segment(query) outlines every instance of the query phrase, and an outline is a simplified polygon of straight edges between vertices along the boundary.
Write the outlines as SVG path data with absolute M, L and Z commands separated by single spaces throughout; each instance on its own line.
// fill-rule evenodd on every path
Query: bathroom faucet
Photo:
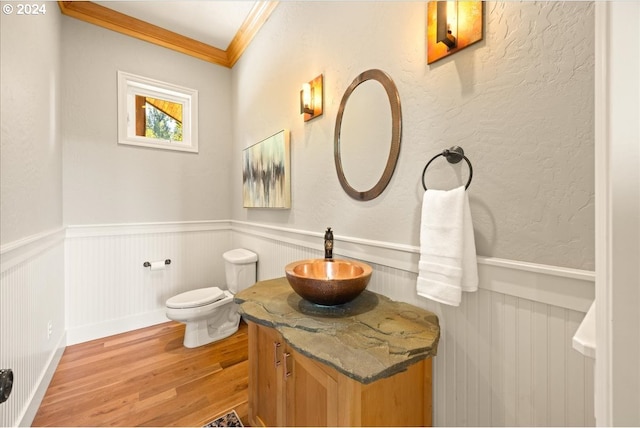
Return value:
M 325 259 L 328 260 L 332 260 L 333 240 L 333 233 L 330 226 L 329 226 L 325 232 L 324 239 Z

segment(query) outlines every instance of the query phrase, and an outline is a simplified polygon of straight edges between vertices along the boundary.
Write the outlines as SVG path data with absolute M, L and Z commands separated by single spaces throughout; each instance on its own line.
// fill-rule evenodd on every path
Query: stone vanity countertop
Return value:
M 357 299 L 343 305 L 331 307 L 314 305 L 298 296 L 284 277 L 259 282 L 235 295 L 235 302 L 240 304 L 240 312 L 244 319 L 278 330 L 289 345 L 302 354 L 332 367 L 349 377 L 365 384 L 396 374 L 412 364 L 436 354 L 440 331 L 437 315 L 406 303 L 393 301 L 382 295 L 366 290 Z

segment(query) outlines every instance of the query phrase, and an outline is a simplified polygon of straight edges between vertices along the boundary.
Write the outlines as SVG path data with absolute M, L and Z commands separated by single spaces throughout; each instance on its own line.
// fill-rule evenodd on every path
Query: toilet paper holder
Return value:
M 143 263 L 143 267 L 151 267 L 151 262 L 147 261 L 146 261 Z M 171 260 L 170 259 L 166 259 L 164 262 L 165 265 L 167 265 L 171 264 Z

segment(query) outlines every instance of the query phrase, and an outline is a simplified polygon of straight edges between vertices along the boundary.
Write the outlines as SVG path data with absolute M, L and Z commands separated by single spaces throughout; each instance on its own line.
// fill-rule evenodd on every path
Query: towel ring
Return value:
M 425 192 L 427 189 L 425 182 L 425 174 L 429 166 L 434 160 L 440 156 L 444 156 L 450 164 L 455 164 L 459 162 L 463 159 L 467 162 L 469 169 L 470 173 L 468 181 L 465 186 L 465 190 L 468 188 L 472 180 L 473 174 L 473 170 L 472 165 L 469 159 L 464 155 L 464 150 L 458 146 L 454 146 L 449 149 L 446 149 L 429 160 L 424 169 L 422 175 L 422 184 Z

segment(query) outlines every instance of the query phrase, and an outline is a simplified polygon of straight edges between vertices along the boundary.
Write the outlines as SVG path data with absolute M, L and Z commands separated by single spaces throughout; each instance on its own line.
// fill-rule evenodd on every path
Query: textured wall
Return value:
M 15 377 L 12 394 L 6 402 L 0 405 L 0 426 L 30 426 L 51 374 L 50 363 L 60 357 L 65 335 L 64 268 L 64 233 L 62 227 L 62 149 L 60 134 L 60 25 L 61 15 L 55 3 L 46 3 L 46 15 L 30 16 L 0 13 L 0 65 L 1 127 L 0 172 L 0 368 L 13 368 Z
M 463 146 L 474 165 L 474 178 L 469 192 L 479 255 L 592 270 L 594 266 L 593 97 L 594 29 L 593 4 L 584 2 L 486 2 L 485 40 L 432 66 L 425 63 L 425 2 L 282 2 L 233 69 L 234 141 L 232 184 L 233 218 L 319 231 L 333 225 L 336 234 L 413 245 L 419 245 L 419 216 L 423 191 L 420 182 L 423 167 L 432 156 L 455 144 Z M 391 75 L 399 89 L 403 114 L 403 138 L 398 165 L 390 184 L 381 197 L 369 202 L 352 201 L 343 191 L 337 179 L 333 158 L 333 136 L 335 120 L 342 94 L 353 78 L 368 68 L 379 68 Z M 291 129 L 292 183 L 292 209 L 285 211 L 249 210 L 242 208 L 240 180 L 240 150 L 283 128 Z M 305 124 L 298 110 L 299 86 L 322 72 L 325 80 L 325 115 Z M 429 169 L 426 180 L 433 188 L 452 188 L 467 181 L 466 164 L 452 167 L 442 160 Z M 360 142 L 363 151 L 369 149 L 365 140 Z
M 62 111 L 64 150 L 64 223 L 73 224 L 110 223 L 232 218 L 319 232 L 331 224 L 338 235 L 416 245 L 421 192 L 420 174 L 427 159 L 451 144 L 462 144 L 475 165 L 475 176 L 470 193 L 479 254 L 593 270 L 593 5 L 589 3 L 486 3 L 486 39 L 463 52 L 428 67 L 424 59 L 424 2 L 282 2 L 232 72 L 68 18 L 63 18 L 62 50 L 58 40 L 59 13 L 48 13 L 46 21 L 13 21 L 2 15 L 2 146 L 1 239 L 4 264 L 12 248 L 31 248 L 29 244 L 14 245 L 18 240 L 61 225 L 62 196 L 59 127 L 56 111 Z M 398 84 L 403 107 L 404 137 L 398 168 L 386 193 L 367 204 L 349 199 L 338 184 L 333 163 L 333 128 L 341 94 L 355 76 L 369 67 L 386 70 Z M 201 153 L 196 155 L 117 146 L 116 140 L 116 72 L 117 68 L 201 89 Z M 49 349 L 55 342 L 44 342 L 45 321 L 54 320 L 54 339 L 60 338 L 64 302 L 53 305 L 41 296 L 63 296 L 62 253 L 58 250 L 34 276 L 29 262 L 15 269 L 3 267 L 2 304 L 11 307 L 28 296 L 39 296 L 20 312 L 2 310 L 4 326 L 21 323 L 18 315 L 39 312 L 43 317 L 29 320 L 34 332 L 24 351 L 3 354 L 3 360 L 30 363 L 35 384 L 46 362 L 38 348 Z M 240 183 L 240 150 L 284 127 L 292 130 L 293 210 L 242 210 Z M 326 115 L 305 125 L 298 113 L 298 87 L 321 72 L 325 75 Z M 413 278 L 406 270 L 396 269 L 380 291 L 411 301 Z M 451 187 L 466 180 L 466 169 L 437 165 L 427 178 L 434 187 Z M 26 394 L 19 402 L 2 405 L 0 419 L 10 425 L 22 417 Z M 514 313 L 514 299 L 497 297 L 497 312 Z M 572 312 L 563 330 L 567 339 L 578 318 Z M 513 333 L 511 321 L 504 316 L 496 327 Z M 513 398 L 510 382 L 498 399 Z M 61 90 L 58 84 L 59 54 L 64 72 Z M 499 413 L 493 422 L 519 422 Z M 447 421 L 461 424 L 475 419 L 458 420 L 455 411 Z M 118 249 L 107 245 L 107 256 L 116 258 Z M 459 388 L 447 389 L 454 404 Z M 557 365 L 573 370 L 575 366 L 566 360 Z M 464 310 L 449 315 L 466 320 Z M 506 343 L 512 344 L 519 334 L 509 334 Z M 17 337 L 11 329 L 1 339 Z M 465 348 L 455 345 L 456 355 Z
M 0 54 L 1 97 L 0 118 L 1 123 L 0 212 L 0 243 L 5 244 L 27 236 L 60 227 L 62 223 L 62 150 L 60 135 L 59 103 L 60 95 L 60 14 L 54 4 L 47 4 L 50 9 L 49 14 L 37 16 L 19 16 L 15 13 L 0 15 L 2 32 Z
M 149 222 L 221 219 L 229 218 L 228 166 L 231 148 L 230 73 L 228 69 L 199 60 L 71 18 L 63 17 L 63 41 L 64 93 L 63 98 L 64 180 L 64 220 L 66 224 L 79 224 Z M 116 75 L 119 70 L 199 90 L 199 154 L 117 145 L 117 84 Z

